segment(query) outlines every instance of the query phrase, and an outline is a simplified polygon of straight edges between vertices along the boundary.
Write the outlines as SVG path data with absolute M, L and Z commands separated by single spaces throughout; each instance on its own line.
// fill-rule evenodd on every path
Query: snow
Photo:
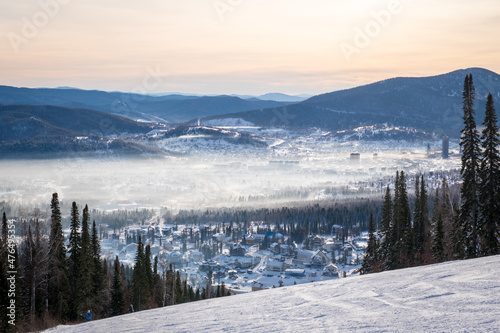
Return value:
M 95 321 L 74 326 L 60 326 L 48 331 L 53 332 L 246 332 L 281 332 L 285 331 L 336 332 L 472 332 L 500 332 L 500 278 L 500 256 L 495 256 L 465 261 L 458 261 L 422 267 L 279 288 L 156 309 Z

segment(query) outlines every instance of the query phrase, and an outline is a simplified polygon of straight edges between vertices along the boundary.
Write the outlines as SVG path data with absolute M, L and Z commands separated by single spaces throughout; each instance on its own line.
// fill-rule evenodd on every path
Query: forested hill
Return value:
M 486 69 L 478 68 L 470 68 L 430 77 L 402 77 L 390 79 L 359 87 L 316 96 L 300 103 L 279 108 L 258 110 L 228 115 L 216 118 L 240 118 L 260 126 L 267 126 L 271 125 L 292 128 L 307 128 L 314 127 L 332 130 L 343 130 L 367 125 L 382 124 L 414 128 L 420 130 L 458 138 L 462 127 L 462 91 L 465 75 L 472 73 L 476 90 L 476 98 L 475 107 L 479 124 L 483 120 L 487 93 L 491 92 L 495 99 L 500 100 L 500 75 Z
M 152 149 L 136 143 L 128 142 L 115 138 L 125 134 L 143 134 L 151 130 L 151 126 L 147 124 L 138 122 L 125 118 L 93 110 L 83 109 L 76 109 L 52 106 L 12 105 L 0 105 L 0 151 L 3 157 L 11 156 L 22 157 L 26 154 L 31 155 L 43 155 L 47 157 L 53 153 L 62 153 L 104 150 L 112 149 L 116 151 L 134 153 L 148 152 Z

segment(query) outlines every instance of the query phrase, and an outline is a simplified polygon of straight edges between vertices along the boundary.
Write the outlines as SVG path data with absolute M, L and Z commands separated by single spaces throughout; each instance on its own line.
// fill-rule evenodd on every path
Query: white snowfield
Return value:
M 61 326 L 48 331 L 63 332 L 255 332 L 500 332 L 500 255 L 472 260 L 451 262 L 423 267 L 388 272 L 255 292 L 247 294 L 196 302 L 135 313 L 73 326 Z

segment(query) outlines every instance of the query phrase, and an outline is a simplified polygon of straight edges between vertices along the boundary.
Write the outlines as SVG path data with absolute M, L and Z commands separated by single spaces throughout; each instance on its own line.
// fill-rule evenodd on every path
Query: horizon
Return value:
M 500 73 L 500 47 L 491 42 L 500 32 L 500 6 L 492 0 L 483 0 L 472 3 L 447 0 L 442 2 L 399 0 L 349 2 L 318 0 L 311 4 L 302 0 L 248 1 L 215 0 L 180 3 L 171 0 L 150 2 L 147 6 L 130 1 L 101 3 L 95 0 L 80 3 L 67 0 L 31 1 L 1 5 L 0 28 L 4 33 L 0 55 L 0 69 L 5 85 L 24 87 L 54 87 L 67 86 L 88 90 L 117 91 L 153 94 L 175 92 L 183 94 L 219 95 L 261 95 L 272 92 L 294 95 L 315 95 L 359 86 L 394 77 L 417 77 L 439 75 L 461 68 L 480 67 Z
M 291 97 L 298 97 L 307 99 L 316 96 L 327 93 L 335 92 L 352 89 L 380 82 L 400 78 L 425 78 L 449 74 L 454 72 L 471 70 L 476 69 L 489 71 L 499 75 L 498 73 L 487 68 L 477 67 L 471 67 L 465 68 L 456 69 L 450 72 L 418 77 L 414 76 L 400 76 L 387 78 L 348 88 L 344 88 L 336 90 L 319 93 L 315 95 L 311 94 L 291 94 L 275 91 L 267 92 L 257 95 L 253 95 L 244 93 L 238 94 L 233 93 L 207 94 L 203 94 L 196 92 L 178 92 L 174 91 L 170 92 L 165 91 L 161 92 L 147 92 L 142 95 L 155 97 L 160 96 L 170 96 L 177 95 L 191 97 L 215 97 L 222 96 L 237 97 L 242 99 L 251 98 L 259 98 L 268 95 L 283 95 Z M 32 87 L 22 86 L 10 86 L 10 87 L 22 89 L 26 88 L 29 89 L 49 89 L 94 91 L 100 91 L 108 93 L 116 93 L 137 94 L 141 95 L 141 93 L 132 91 L 108 90 L 103 90 L 92 88 L 84 88 L 69 86 L 59 86 L 55 87 L 39 86 Z M 7 86 L 9 85 L 0 84 L 0 86 Z

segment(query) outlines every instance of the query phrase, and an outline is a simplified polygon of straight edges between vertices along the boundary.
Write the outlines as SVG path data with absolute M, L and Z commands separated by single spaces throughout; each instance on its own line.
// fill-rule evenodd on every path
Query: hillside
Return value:
M 433 132 L 440 135 L 445 134 L 458 139 L 462 125 L 462 98 L 463 82 L 466 74 L 472 73 L 476 90 L 476 103 L 477 123 L 481 124 L 484 117 L 484 108 L 488 92 L 492 93 L 495 99 L 500 100 L 500 75 L 485 69 L 477 68 L 470 68 L 436 76 L 416 78 L 394 78 L 355 88 L 318 95 L 300 103 L 279 108 L 259 110 L 227 115 L 217 118 L 240 118 L 260 126 L 273 126 L 293 128 L 305 128 L 314 127 L 330 130 L 345 130 L 362 126 L 386 124 L 394 126 L 411 127 L 422 131 Z
M 33 157 L 38 154 L 48 158 L 51 154 L 91 152 L 107 150 L 117 152 L 137 154 L 147 152 L 154 152 L 155 150 L 136 143 L 123 140 L 122 136 L 137 134 L 144 134 L 152 130 L 150 125 L 133 121 L 129 119 L 97 111 L 85 109 L 78 109 L 50 106 L 12 105 L 0 105 L 0 151 L 3 157 Z
M 51 105 L 72 108 L 82 108 L 120 115 L 133 119 L 160 120 L 171 122 L 184 122 L 194 118 L 204 117 L 264 108 L 280 107 L 291 103 L 257 99 L 247 100 L 232 96 L 189 96 L 175 95 L 155 96 L 116 92 L 108 92 L 93 90 L 83 90 L 71 88 L 61 89 L 55 89 L 43 88 L 37 89 L 0 86 L 0 104 L 45 105 Z
M 464 261 L 459 261 L 343 279 L 281 288 L 157 309 L 71 326 L 62 326 L 49 330 L 49 332 L 185 332 L 301 332 L 306 331 L 317 332 L 493 332 L 500 330 L 500 300 L 498 296 L 500 292 L 500 256 Z

